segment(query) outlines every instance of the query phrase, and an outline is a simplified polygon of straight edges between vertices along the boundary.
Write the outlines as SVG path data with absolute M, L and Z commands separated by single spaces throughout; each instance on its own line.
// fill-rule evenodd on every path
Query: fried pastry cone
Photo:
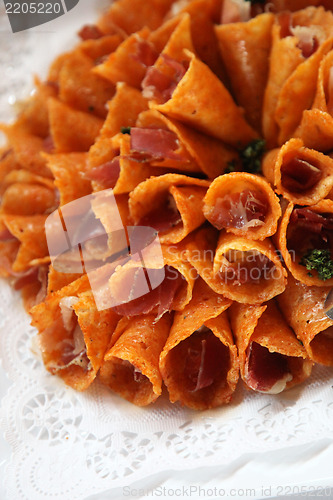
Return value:
M 180 314 L 176 312 L 170 334 L 160 357 L 160 368 L 164 383 L 166 384 L 171 402 L 179 401 L 184 405 L 197 410 L 202 410 L 216 407 L 230 402 L 233 393 L 236 387 L 239 375 L 239 370 L 236 347 L 235 347 L 226 312 L 231 302 L 222 296 L 213 292 L 202 280 L 197 280 L 192 300 Z
M 8 231 L 8 239 L 14 244 L 14 239 L 19 243 L 18 250 L 12 265 L 12 272 L 21 272 L 26 271 L 37 263 L 42 261 L 49 262 L 48 251 L 45 232 L 45 221 L 48 215 L 31 215 L 27 216 L 13 215 L 6 214 L 1 218 Z
M 215 179 L 210 186 L 204 199 L 204 204 L 203 211 L 206 218 L 213 226 L 220 230 L 224 229 L 228 232 L 251 239 L 263 240 L 267 237 L 272 235 L 276 232 L 278 221 L 281 215 L 279 200 L 266 180 L 256 175 L 246 173 L 236 172 L 221 176 Z
M 314 285 L 318 286 L 333 285 L 333 277 L 331 277 L 331 273 L 327 273 L 326 264 L 330 266 L 331 257 L 333 250 L 332 246 L 333 214 L 333 201 L 327 199 L 321 201 L 315 205 L 308 207 L 298 207 L 290 203 L 286 208 L 278 229 L 275 240 L 287 267 L 294 278 L 309 286 Z
M 174 0 L 150 0 L 143 3 L 141 0 L 119 0 L 111 5 L 108 11 L 102 15 L 97 24 L 103 33 L 107 33 L 114 29 L 115 26 L 119 28 L 128 34 L 136 32 L 146 26 L 153 30 L 158 28 L 162 23 Z
M 289 273 L 286 289 L 278 298 L 279 306 L 286 320 L 303 344 L 310 359 L 316 362 L 329 366 L 333 366 L 333 321 L 325 314 L 325 310 L 331 306 L 326 306 L 325 302 L 332 287 L 322 286 L 309 286 L 297 280 Z
M 81 52 L 85 55 L 89 57 L 96 64 L 101 61 L 102 58 L 109 55 L 114 52 L 121 42 L 126 38 L 126 34 L 121 30 L 116 28 L 113 34 L 106 35 L 101 32 L 98 34 L 102 35 L 98 38 L 91 38 L 91 32 L 87 31 L 86 27 L 85 25 L 79 33 L 81 40 L 76 49 Z
M 33 94 L 22 104 L 22 108 L 17 118 L 16 124 L 27 133 L 44 139 L 48 137 L 49 133 L 49 123 L 47 103 L 49 98 L 56 98 L 58 94 L 58 86 L 53 84 L 51 81 L 41 82 L 36 76 L 34 79 L 34 85 L 35 89 Z
M 67 59 L 62 66 L 60 71 L 58 80 L 59 90 L 59 99 L 70 107 L 100 118 L 105 119 L 107 112 L 106 104 L 113 96 L 115 92 L 115 86 L 109 81 L 92 72 L 95 66 L 94 61 L 82 52 L 78 50 L 74 50 L 69 54 Z
M 218 22 L 220 12 L 220 0 L 194 0 L 185 4 L 180 12 L 188 12 L 191 17 L 191 34 L 195 53 L 224 83 L 227 80 L 226 73 L 219 51 L 218 42 L 214 29 L 214 25 Z M 182 6 L 180 2 L 180 7 Z
M 1 184 L 1 199 L 0 212 L 13 215 L 22 215 L 26 216 L 31 215 L 46 214 L 55 210 L 58 204 L 58 194 L 53 183 L 50 179 L 35 174 L 26 170 L 21 169 L 19 170 L 11 170 L 4 178 Z
M 137 142 L 137 152 L 141 152 L 153 158 L 149 163 L 154 166 L 163 166 L 181 171 L 198 172 L 205 174 L 210 178 L 214 178 L 224 172 L 229 163 L 237 159 L 238 155 L 237 151 L 228 147 L 218 140 L 200 133 L 176 120 L 166 117 L 156 110 L 150 110 L 140 114 L 136 124 L 141 130 L 131 129 L 131 136 L 132 148 Z M 167 135 L 164 131 L 168 131 Z
M 294 333 L 285 321 L 274 300 L 265 305 L 257 306 L 234 303 L 229 310 L 232 329 L 235 336 L 238 350 L 241 376 L 247 387 L 255 391 L 270 394 L 278 394 L 287 389 L 302 382 L 310 376 L 313 363 L 307 359 L 307 352 L 297 339 Z
M 88 168 L 87 163 L 88 157 L 87 153 L 68 153 L 66 154 L 62 154 L 46 155 L 47 160 L 47 164 L 54 176 L 54 184 L 58 189 L 60 197 L 60 204 L 61 206 L 87 195 L 92 192 L 91 182 L 84 176 Z
M 163 98 L 160 102 L 151 102 L 150 107 L 200 131 L 221 140 L 227 144 L 236 147 L 244 146 L 257 137 L 257 134 L 244 119 L 242 110 L 236 105 L 227 89 L 211 70 L 193 54 L 185 50 L 184 59 L 189 61 L 188 69 L 179 63 L 175 64 L 169 60 L 165 61 L 174 71 L 174 75 L 166 88 L 162 89 L 160 80 L 155 82 L 156 95 L 160 94 Z
M 250 125 L 259 132 L 261 131 L 263 96 L 267 81 L 268 75 L 269 55 L 271 47 L 271 32 L 274 19 L 274 15 L 269 13 L 258 16 L 247 22 L 232 23 L 220 25 L 215 28 L 222 58 L 228 71 L 233 93 L 238 104 L 244 108 L 246 117 Z
M 7 158 L 10 158 L 10 162 L 15 162 L 17 168 L 23 169 L 44 177 L 52 178 L 52 174 L 46 164 L 46 160 L 42 157 L 41 152 L 46 152 L 46 147 L 45 140 L 38 136 L 26 131 L 25 127 L 21 126 L 19 122 L 12 125 L 4 125 L 0 124 L 0 131 L 5 134 L 10 145 L 10 153 Z
M 98 142 L 111 138 L 121 132 L 122 128 L 126 128 L 134 126 L 140 113 L 148 109 L 148 101 L 143 97 L 141 92 L 138 89 L 134 88 L 123 82 L 118 82 L 116 88 L 116 92 L 112 99 L 108 103 L 108 114 L 96 142 L 89 151 L 89 159 L 92 165 L 95 166 L 94 155 L 95 149 L 99 150 Z
M 316 79 L 321 59 L 332 49 L 333 25 L 333 13 L 325 11 L 322 7 L 309 7 L 295 13 L 282 13 L 278 16 L 272 31 L 273 40 L 270 58 L 270 67 L 269 76 L 264 98 L 263 117 L 263 131 L 269 147 L 281 145 L 292 136 L 301 121 L 303 111 L 311 107 L 315 96 L 316 86 Z
M 198 273 L 214 291 L 240 303 L 258 304 L 271 299 L 284 291 L 287 272 L 282 266 L 275 249 L 268 238 L 262 242 L 251 240 L 231 234 L 221 232 L 220 237 L 216 230 L 204 227 L 188 237 L 185 242 L 188 260 Z
M 162 379 L 159 369 L 159 357 L 168 336 L 171 324 L 171 315 L 165 315 L 157 321 L 154 316 L 146 315 L 130 319 L 124 318 L 120 320 L 112 338 L 112 346 L 106 354 L 100 371 L 99 378 L 102 383 L 130 402 L 139 406 L 146 406 L 153 402 L 162 394 Z
M 220 281 L 225 296 L 242 303 L 257 304 L 269 300 L 278 295 L 285 289 L 286 281 L 286 271 L 281 264 L 280 260 L 273 245 L 269 239 L 262 241 L 256 241 L 230 234 L 221 233 L 218 242 L 214 259 L 213 269 L 213 273 Z
M 165 244 L 178 243 L 183 239 L 192 231 L 201 225 L 204 221 L 204 216 L 202 210 L 204 196 L 209 185 L 209 181 L 197 179 L 177 174 L 168 174 L 157 177 L 148 179 L 137 186 L 130 194 L 129 201 L 130 213 L 135 225 L 146 225 L 155 228 L 159 233 L 161 243 Z
M 48 296 L 44 302 L 31 309 L 32 323 L 38 330 L 40 343 L 44 364 L 50 373 L 59 375 L 66 383 L 77 390 L 85 390 L 94 380 L 102 362 L 104 354 L 110 342 L 111 337 L 119 318 L 112 310 L 98 311 L 96 307 L 87 276 L 83 277 Z
M 302 140 L 294 138 L 290 140 L 279 150 L 276 149 L 271 151 L 263 158 L 262 167 L 263 172 L 266 177 L 276 188 L 276 192 L 293 203 L 303 205 L 314 205 L 327 196 L 333 186 L 333 159 L 315 150 L 306 148 Z
M 320 66 L 318 74 L 316 96 L 311 110 L 304 111 L 302 121 L 297 131 L 297 135 L 301 137 L 307 147 L 316 149 L 320 151 L 327 152 L 333 149 L 333 60 L 333 51 L 330 51 L 323 59 Z
M 100 131 L 103 124 L 101 119 L 86 112 L 76 110 L 56 99 L 51 98 L 48 102 L 49 117 L 50 123 L 50 131 L 55 153 L 87 152 L 94 142 Z

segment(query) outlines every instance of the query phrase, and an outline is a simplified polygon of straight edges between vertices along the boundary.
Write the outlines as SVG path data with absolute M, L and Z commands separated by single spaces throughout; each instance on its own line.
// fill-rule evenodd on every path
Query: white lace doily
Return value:
M 8 498 L 18 500 L 36 500 L 55 499 L 68 500 L 83 499 L 90 495 L 125 485 L 159 471 L 171 469 L 183 470 L 201 466 L 225 464 L 247 453 L 272 450 L 307 443 L 322 438 L 333 438 L 333 407 L 332 370 L 317 366 L 308 382 L 276 397 L 248 393 L 239 386 L 231 405 L 212 411 L 196 413 L 170 404 L 164 395 L 154 406 L 143 409 L 132 406 L 96 382 L 86 393 L 78 393 L 65 386 L 61 380 L 48 374 L 34 351 L 33 339 L 35 332 L 29 324 L 30 320 L 23 310 L 20 298 L 5 282 L 0 282 L 0 360 L 6 372 L 13 383 L 1 403 L 0 426 L 12 448 L 12 455 L 6 471 L 6 489 Z M 27 33 L 11 36 L 7 19 L 0 15 L 1 67 L 7 77 L 0 80 L 0 104 L 2 111 L 9 112 L 8 99 L 13 103 L 15 96 L 21 98 L 30 90 L 31 80 L 26 77 L 37 68 L 45 68 L 50 60 L 50 52 L 63 49 L 66 37 L 71 40 L 67 26 L 61 34 L 62 46 L 56 46 L 57 37 L 50 34 L 50 46 L 41 47 L 38 41 L 45 33 Z M 91 15 L 86 18 L 88 1 L 81 0 L 80 9 L 76 11 L 75 26 L 91 20 Z M 78 12 L 85 14 L 80 19 Z
M 333 437 L 333 395 L 331 370 L 317 367 L 308 383 L 276 397 L 252 394 L 239 388 L 231 405 L 217 410 L 197 413 L 169 404 L 165 396 L 154 405 L 144 409 L 134 407 L 96 382 L 86 393 L 78 393 L 67 387 L 59 379 L 48 374 L 34 351 L 34 331 L 22 307 L 19 295 L 2 282 L 0 287 L 1 321 L 0 353 L 4 369 L 14 383 L 3 400 L 0 415 L 0 427 L 4 429 L 6 438 L 12 446 L 12 457 L 6 471 L 6 486 L 9 498 L 36 500 L 56 498 L 63 500 L 83 499 L 92 494 L 128 484 L 151 474 L 153 465 L 154 472 L 171 469 L 183 469 L 228 463 L 246 453 L 271 450 L 310 442 L 325 437 Z

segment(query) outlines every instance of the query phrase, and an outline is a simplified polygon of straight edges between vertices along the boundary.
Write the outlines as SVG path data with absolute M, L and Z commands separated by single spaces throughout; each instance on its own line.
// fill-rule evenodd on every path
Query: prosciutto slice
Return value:
M 92 181 L 96 181 L 101 184 L 105 189 L 110 188 L 114 188 L 116 184 L 119 177 L 120 171 L 120 157 L 118 156 L 111 161 L 94 168 L 88 172 L 85 176 L 88 179 Z
M 0 232 L 0 242 L 4 242 L 13 241 L 17 240 L 18 242 L 17 238 L 14 237 L 7 227 L 6 227 L 1 231 Z
M 162 203 L 158 209 L 153 211 L 146 215 L 139 221 L 137 225 L 153 227 L 157 231 L 161 233 L 165 232 L 176 226 L 182 222 L 182 219 L 175 202 L 173 198 L 170 193 L 165 199 L 164 203 Z
M 250 227 L 260 226 L 264 224 L 264 220 L 268 210 L 268 204 L 265 196 L 259 192 L 248 189 L 238 193 L 231 193 L 226 196 L 217 199 L 208 219 L 216 228 L 220 230 L 227 227 L 232 227 L 245 230 Z
M 200 336 L 199 342 L 196 342 L 188 348 L 184 372 L 184 376 L 187 382 L 187 389 L 191 392 L 196 392 L 212 385 L 220 375 L 222 371 L 227 371 L 229 367 L 230 362 L 228 350 L 222 343 L 207 327 L 203 326 L 193 334 L 192 340 L 196 335 Z
M 137 51 L 133 58 L 141 63 L 143 66 L 148 67 L 153 66 L 156 61 L 158 57 L 158 54 L 153 45 L 153 44 L 148 41 L 143 39 L 144 38 L 139 38 L 137 42 Z
M 319 46 L 319 43 L 315 32 L 313 27 L 309 26 L 293 26 L 291 13 L 287 12 L 284 12 L 278 15 L 278 21 L 280 25 L 280 37 L 284 38 L 288 36 L 295 36 L 298 40 L 297 46 L 302 52 L 303 58 L 308 58 L 315 53 Z
M 329 230 L 329 231 L 333 230 L 333 214 L 329 214 L 323 215 L 313 211 L 307 208 L 297 208 L 294 209 L 290 218 L 290 221 L 299 227 L 318 234 L 322 233 L 323 229 Z
M 322 173 L 320 169 L 307 161 L 297 157 L 293 157 L 288 161 L 284 162 L 281 167 L 281 180 L 282 186 L 290 191 L 298 193 L 309 190 L 315 186 L 322 179 Z
M 78 34 L 82 41 L 90 40 L 95 40 L 103 37 L 104 35 L 96 25 L 84 25 Z
M 242 0 L 224 0 L 223 3 L 221 15 L 221 24 L 226 24 L 240 22 L 244 22 L 248 21 L 251 17 L 251 2 L 246 1 Z
M 183 159 L 183 156 L 176 151 L 180 148 L 179 141 L 175 133 L 167 130 L 161 129 L 137 128 L 132 126 L 131 131 L 131 139 L 130 141 L 131 153 L 138 154 L 137 158 L 141 157 L 145 161 L 169 159 L 178 160 Z
M 87 352 L 83 334 L 74 311 L 73 306 L 79 301 L 78 297 L 72 296 L 66 296 L 61 299 L 59 303 L 63 325 L 69 336 L 62 341 L 61 356 L 58 363 L 51 367 L 51 373 L 56 373 L 60 370 L 67 368 L 73 365 L 77 365 L 81 367 L 86 371 L 90 368 L 90 362 L 87 356 Z
M 302 52 L 303 58 L 308 58 L 315 53 L 319 46 L 318 40 L 312 28 L 303 26 L 296 26 L 295 28 L 291 28 L 292 34 L 297 37 L 299 41 L 297 45 Z
M 171 99 L 172 95 L 178 84 L 185 74 L 186 70 L 185 66 L 181 63 L 166 55 L 162 54 L 161 56 L 166 66 L 172 70 L 172 75 L 171 76 L 161 71 L 161 70 L 154 66 L 149 67 L 146 73 L 146 75 L 141 84 L 143 92 L 142 93 L 144 97 L 150 100 L 155 100 L 162 104 Z
M 120 315 L 131 317 L 143 314 L 148 314 L 157 308 L 157 315 L 158 319 L 162 317 L 164 313 L 170 310 L 174 299 L 177 292 L 184 281 L 182 275 L 175 269 L 169 266 L 165 266 L 165 277 L 162 283 L 157 287 L 146 294 L 134 300 L 130 300 L 133 295 L 135 296 L 136 290 L 136 281 L 141 270 L 134 269 L 130 269 L 122 283 L 125 289 L 130 289 L 131 291 L 127 301 L 117 306 L 113 307 L 114 312 Z M 149 275 L 150 279 L 152 276 L 152 270 L 150 270 Z M 126 286 L 126 282 L 130 282 L 131 286 Z
M 226 267 L 222 269 L 224 274 L 223 278 L 227 283 L 231 283 L 235 286 L 240 286 L 249 283 L 258 283 L 262 280 L 268 279 L 274 266 L 273 262 L 265 255 L 257 253 L 248 256 L 244 255 L 244 259 L 238 262 L 227 262 Z
M 252 342 L 249 347 L 245 369 L 245 376 L 247 385 L 252 389 L 261 392 L 272 394 L 277 394 L 281 392 L 286 388 L 286 384 L 293 379 L 292 375 L 289 368 L 287 356 L 281 354 L 277 352 L 271 352 L 266 348 L 255 342 Z

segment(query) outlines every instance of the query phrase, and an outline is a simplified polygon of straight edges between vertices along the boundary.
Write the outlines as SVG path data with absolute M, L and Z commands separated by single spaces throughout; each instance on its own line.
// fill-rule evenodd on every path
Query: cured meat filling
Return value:
M 185 151 L 181 146 L 177 137 L 176 134 L 168 130 L 160 129 L 139 128 L 133 127 L 131 129 L 131 158 L 141 161 L 161 161 L 165 159 L 180 160 L 188 160 L 189 158 Z
M 268 211 L 268 204 L 265 196 L 258 191 L 248 189 L 238 193 L 232 193 L 217 199 L 208 217 L 209 222 L 219 230 L 230 227 L 245 230 L 251 227 L 258 227 L 264 224 L 265 217 Z
M 105 163 L 101 165 L 90 170 L 85 176 L 89 180 L 98 182 L 106 189 L 110 188 L 114 188 L 118 180 L 120 172 L 120 157 L 116 156 L 113 160 Z
M 183 349 L 187 351 L 184 369 L 185 388 L 190 392 L 196 392 L 211 386 L 217 381 L 225 378 L 230 365 L 229 349 L 206 327 L 204 326 L 195 332 L 186 340 L 181 343 L 184 344 Z
M 315 187 L 322 178 L 322 172 L 317 166 L 303 159 L 296 156 L 294 156 L 283 163 L 281 169 L 281 180 L 282 186 L 290 192 L 301 193 L 309 190 Z
M 181 63 L 166 55 L 167 54 L 162 54 L 163 61 L 169 73 L 163 72 L 155 66 L 152 66 L 147 69 L 146 75 L 142 82 L 143 96 L 148 99 L 153 99 L 162 104 L 169 100 L 172 96 L 178 84 L 185 74 L 186 70 L 185 66 Z
M 333 325 L 325 330 L 316 335 L 312 341 L 310 342 L 310 346 L 313 352 L 314 358 L 319 362 L 332 365 L 333 361 Z
M 52 338 L 52 328 L 59 328 L 56 323 L 52 326 L 47 336 L 43 335 L 43 341 L 46 352 L 51 352 L 55 350 L 61 353 L 56 363 L 51 364 L 48 367 L 52 374 L 54 374 L 61 370 L 68 368 L 73 365 L 76 365 L 80 367 L 86 372 L 91 369 L 91 364 L 87 356 L 87 352 L 85 343 L 83 333 L 78 323 L 77 316 L 75 315 L 73 307 L 79 299 L 76 297 L 65 297 L 60 300 L 59 304 L 61 313 L 61 320 L 67 336 L 64 338 L 54 346 L 54 342 Z M 49 346 L 45 344 L 47 337 L 51 341 Z
M 304 26 L 293 26 L 292 15 L 288 12 L 284 12 L 278 15 L 278 20 L 281 28 L 280 33 L 280 37 L 284 38 L 288 36 L 293 36 L 297 37 L 298 41 L 297 46 L 301 51 L 304 58 L 308 58 L 316 52 L 319 47 L 319 43 L 316 31 L 316 27 L 312 26 L 308 27 Z
M 179 212 L 174 199 L 171 194 L 168 194 L 161 203 L 159 207 L 153 210 L 146 215 L 141 218 L 137 225 L 153 227 L 157 232 L 162 233 L 168 231 L 174 227 L 180 225 L 182 222 L 181 214 Z
M 245 251 L 231 250 L 226 254 L 224 255 L 219 274 L 221 279 L 230 285 L 239 286 L 246 284 L 258 284 L 263 281 L 271 279 L 273 273 L 276 268 L 273 262 L 269 258 L 257 251 Z
M 303 254 L 309 250 L 316 249 L 327 249 L 331 250 L 333 247 L 332 233 L 333 227 L 333 214 L 320 214 L 313 211 L 309 208 L 295 208 L 292 213 L 290 219 L 287 232 L 287 241 L 288 249 Z
M 158 57 L 158 54 L 155 49 L 152 43 L 145 40 L 138 36 L 137 45 L 137 51 L 135 55 L 133 55 L 133 59 L 137 60 L 139 62 L 144 66 L 149 67 L 153 65 L 156 61 Z
M 251 3 L 246 1 L 240 0 L 224 0 L 222 7 L 221 18 L 221 24 L 226 24 L 240 22 L 245 22 L 249 20 L 251 16 Z
M 286 384 L 293 378 L 288 365 L 288 357 L 276 352 L 271 352 L 266 348 L 255 342 L 252 342 L 248 349 L 245 370 L 246 384 L 252 389 L 261 392 L 272 394 L 277 394 L 281 392 L 286 388 Z

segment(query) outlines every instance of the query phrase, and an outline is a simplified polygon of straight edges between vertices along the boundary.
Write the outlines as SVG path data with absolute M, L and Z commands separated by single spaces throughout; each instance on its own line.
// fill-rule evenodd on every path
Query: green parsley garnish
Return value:
M 122 134 L 126 134 L 130 135 L 131 133 L 131 127 L 121 127 L 121 132 Z
M 224 173 L 239 172 L 258 173 L 261 168 L 261 158 L 265 150 L 266 141 L 262 139 L 257 139 L 252 141 L 243 149 L 239 151 L 239 159 L 236 159 L 229 162 L 226 169 Z
M 313 270 L 317 270 L 319 279 L 325 281 L 333 277 L 333 261 L 331 258 L 330 251 L 326 249 L 313 249 L 315 250 L 310 250 L 304 255 L 299 263 L 304 266 L 310 271 Z M 312 277 L 312 273 L 308 273 L 309 276 Z
M 243 166 L 243 171 L 251 173 L 256 173 L 260 171 L 261 167 L 261 158 L 265 150 L 266 141 L 262 139 L 257 139 L 252 141 L 240 152 L 240 156 Z

